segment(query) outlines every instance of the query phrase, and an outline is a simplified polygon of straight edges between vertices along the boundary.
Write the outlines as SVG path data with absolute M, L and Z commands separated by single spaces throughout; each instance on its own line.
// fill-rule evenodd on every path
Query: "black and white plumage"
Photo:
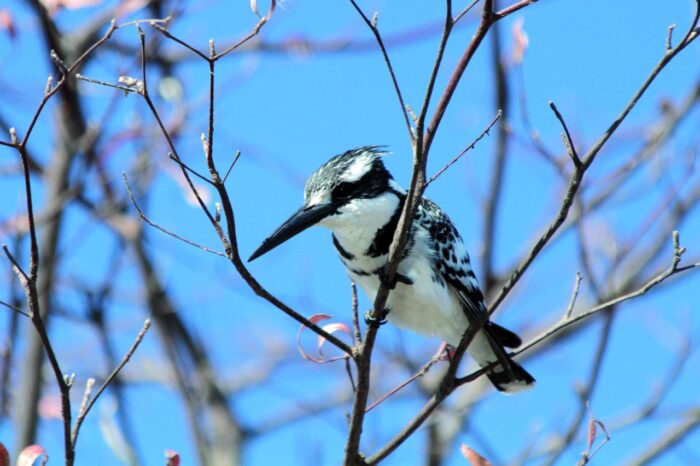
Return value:
M 359 284 L 371 301 L 375 298 L 388 257 L 389 249 L 407 194 L 393 179 L 380 158 L 385 153 L 379 146 L 367 146 L 348 151 L 332 158 L 311 175 L 305 186 L 303 207 L 262 243 L 249 260 L 257 258 L 310 226 L 317 224 L 331 228 L 333 243 L 351 278 Z M 450 220 L 435 203 L 423 197 L 414 218 L 408 244 L 398 267 L 396 283 L 387 300 L 388 320 L 400 327 L 428 336 L 437 336 L 450 345 L 457 346 L 470 320 L 486 312 L 484 300 L 462 239 Z M 486 374 L 499 391 L 516 392 L 534 384 L 534 378 L 508 356 L 504 347 L 518 347 L 522 342 L 516 334 L 490 321 L 477 334 L 467 350 L 480 366 L 501 362 Z

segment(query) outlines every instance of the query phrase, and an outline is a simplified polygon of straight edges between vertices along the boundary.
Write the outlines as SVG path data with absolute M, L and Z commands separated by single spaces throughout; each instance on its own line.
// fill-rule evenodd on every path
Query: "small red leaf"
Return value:
M 23 449 L 19 456 L 17 461 L 16 466 L 33 466 L 36 461 L 42 456 L 41 466 L 45 466 L 48 461 L 48 456 L 45 449 L 39 445 L 35 444 L 27 447 Z
M 589 453 L 595 441 L 597 432 L 596 425 L 596 421 L 591 417 L 589 420 L 587 442 L 587 450 Z
M 270 7 L 267 14 L 264 18 L 263 21 L 265 22 L 269 20 L 274 12 L 276 7 L 276 2 L 275 0 L 271 0 Z M 258 17 L 260 17 L 257 0 L 250 0 L 250 6 L 253 13 Z
M 603 431 L 608 441 L 612 438 L 611 437 L 607 430 L 605 426 L 601 421 L 597 420 L 595 420 L 595 422 Z
M 343 323 L 333 323 L 325 325 L 321 328 L 330 334 L 332 334 L 338 331 L 342 331 L 348 335 L 351 335 L 349 327 Z M 326 341 L 324 337 L 319 335 L 318 337 L 317 348 L 319 355 L 323 356 L 322 347 Z
M 317 345 L 319 357 L 308 354 L 303 348 L 301 341 L 302 332 L 308 327 L 302 324 L 299 329 L 297 337 L 297 344 L 298 350 L 303 358 L 310 361 L 321 364 L 347 358 L 347 355 L 339 356 L 326 359 L 323 355 L 321 349 L 326 340 L 325 338 L 319 335 Z M 349 328 L 345 324 L 339 323 L 331 323 L 323 327 L 327 332 L 332 333 L 339 330 L 344 332 L 350 334 Z M 315 314 L 308 319 L 311 323 L 316 324 L 320 321 L 330 319 L 332 316 L 324 314 Z
M 473 466 L 491 466 L 491 463 L 475 451 L 463 443 L 460 448 L 463 455 L 469 462 Z
M 9 454 L 7 450 L 2 443 L 1 441 L 0 443 L 0 466 L 10 466 L 10 463 Z
M 63 419 L 61 395 L 55 393 L 53 394 L 45 394 L 39 401 L 38 410 L 39 416 L 45 419 Z
M 50 15 L 54 15 L 60 10 L 64 8 L 67 9 L 78 9 L 98 5 L 103 2 L 100 0 L 41 0 L 41 2 L 49 13 Z
M 521 16 L 514 21 L 512 29 L 513 40 L 514 44 L 513 43 L 512 59 L 514 64 L 519 64 L 523 61 L 526 49 L 528 48 L 529 42 L 529 38 L 527 34 L 523 29 L 524 19 Z
M 180 465 L 180 461 L 179 454 L 175 451 L 168 449 L 165 450 L 165 456 L 167 460 L 166 465 L 167 466 L 178 466 Z
M 141 9 L 148 3 L 147 0 L 122 0 L 117 7 L 115 11 L 115 16 L 122 17 Z
M 15 23 L 11 14 L 9 10 L 5 9 L 0 9 L 0 29 L 6 30 L 8 35 L 13 40 L 16 36 L 16 32 Z

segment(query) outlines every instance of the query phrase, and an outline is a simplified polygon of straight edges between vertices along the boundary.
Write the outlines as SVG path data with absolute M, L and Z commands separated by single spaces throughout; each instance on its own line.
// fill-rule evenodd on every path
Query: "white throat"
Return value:
M 363 254 L 367 250 L 374 240 L 378 230 L 388 223 L 399 206 L 399 198 L 395 192 L 386 192 L 381 195 L 373 198 L 362 198 L 352 200 L 339 209 L 337 214 L 329 216 L 319 223 L 324 226 L 329 227 L 345 249 L 355 255 Z

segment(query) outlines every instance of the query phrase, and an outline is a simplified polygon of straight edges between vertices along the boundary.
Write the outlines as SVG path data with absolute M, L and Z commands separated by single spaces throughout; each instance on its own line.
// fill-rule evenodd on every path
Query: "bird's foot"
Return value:
M 441 355 L 440 354 L 439 360 L 446 361 L 450 363 L 453 361 L 454 355 L 456 351 L 456 348 L 444 342 L 439 351 Z
M 369 327 L 378 328 L 388 322 L 386 318 L 389 312 L 389 308 L 385 308 L 382 312 L 380 316 L 376 317 L 374 315 L 374 310 L 372 309 L 365 311 L 364 318 L 365 322 Z
M 393 280 L 389 281 L 386 276 L 386 264 L 379 268 L 375 271 L 381 283 L 383 284 L 391 290 L 395 289 L 397 283 L 402 283 L 407 285 L 411 285 L 415 282 L 410 278 L 397 272 L 394 275 Z

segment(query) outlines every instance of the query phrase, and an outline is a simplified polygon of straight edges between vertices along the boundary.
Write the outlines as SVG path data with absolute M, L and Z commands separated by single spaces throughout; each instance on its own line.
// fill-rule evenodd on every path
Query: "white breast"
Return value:
M 425 336 L 437 337 L 444 341 L 456 346 L 468 323 L 456 293 L 441 280 L 436 280 L 431 259 L 432 250 L 429 246 L 428 232 L 423 228 L 416 224 L 413 247 L 399 265 L 398 273 L 412 280 L 414 284 L 410 285 L 399 282 L 395 289 L 391 291 L 387 304 L 389 310 L 388 319 L 397 326 L 410 329 Z M 393 194 L 369 200 L 365 199 L 355 205 L 351 202 L 344 209 L 342 221 L 333 221 L 333 216 L 324 223 L 330 227 L 343 249 L 354 256 L 353 260 L 342 259 L 348 268 L 351 278 L 358 283 L 371 301 L 375 299 L 380 283 L 377 275 L 366 275 L 356 272 L 372 272 L 384 265 L 387 259 L 386 255 L 375 258 L 369 257 L 364 254 L 372 243 L 378 230 L 386 224 L 398 205 L 398 199 Z M 362 222 L 348 222 L 346 214 L 361 216 Z M 363 209 L 371 209 L 371 215 L 367 214 Z

